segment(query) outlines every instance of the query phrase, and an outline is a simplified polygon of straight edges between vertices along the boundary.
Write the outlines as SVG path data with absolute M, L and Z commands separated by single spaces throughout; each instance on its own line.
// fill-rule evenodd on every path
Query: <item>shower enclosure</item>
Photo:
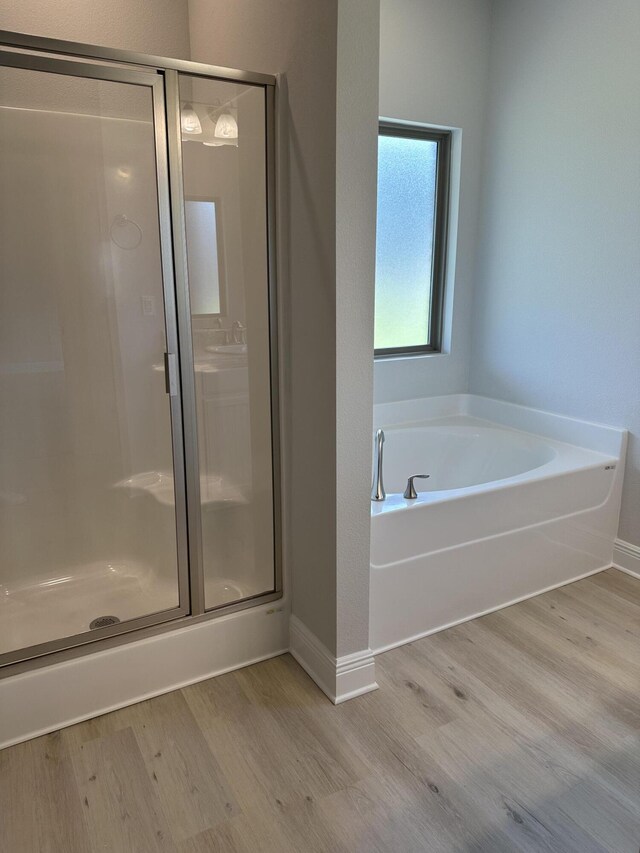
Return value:
M 0 89 L 0 673 L 9 674 L 36 664 L 108 645 L 260 603 L 280 595 L 278 421 L 273 213 L 274 77 L 9 33 L 0 33 Z

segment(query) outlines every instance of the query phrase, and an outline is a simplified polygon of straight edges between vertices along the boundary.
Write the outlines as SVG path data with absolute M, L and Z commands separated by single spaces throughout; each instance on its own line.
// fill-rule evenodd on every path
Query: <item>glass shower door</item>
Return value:
M 270 302 L 269 268 L 267 155 L 269 150 L 267 89 L 261 87 L 179 73 L 170 107 L 179 112 L 181 144 L 175 155 L 177 170 L 173 190 L 177 205 L 183 201 L 184 220 L 175 245 L 186 245 L 188 316 L 193 347 L 191 367 L 185 363 L 185 396 L 188 384 L 196 404 L 195 443 L 199 452 L 193 466 L 200 471 L 191 491 L 192 559 L 197 564 L 204 596 L 199 606 L 208 611 L 274 592 L 277 588 L 277 497 L 274 458 L 277 462 L 275 419 L 277 403 L 272 390 L 276 373 L 274 307 Z
M 6 52 L 0 54 L 0 549 L 0 662 L 10 662 L 189 613 L 180 390 L 173 367 L 177 344 L 172 270 L 162 74 Z

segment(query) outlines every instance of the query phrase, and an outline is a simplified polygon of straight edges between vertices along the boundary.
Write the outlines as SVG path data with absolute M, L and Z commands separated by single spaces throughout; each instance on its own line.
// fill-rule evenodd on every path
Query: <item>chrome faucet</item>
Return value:
M 232 337 L 235 344 L 246 344 L 246 328 L 241 322 L 237 320 L 233 322 L 232 329 Z
M 383 481 L 383 446 L 385 439 L 384 430 L 378 429 L 375 436 L 375 465 L 374 469 L 371 496 L 371 501 L 384 501 L 386 497 Z

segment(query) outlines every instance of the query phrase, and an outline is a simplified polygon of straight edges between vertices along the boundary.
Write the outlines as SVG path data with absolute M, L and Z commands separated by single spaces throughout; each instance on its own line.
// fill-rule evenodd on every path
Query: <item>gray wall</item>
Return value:
M 375 401 L 380 402 L 467 391 L 468 384 L 473 291 L 480 202 L 483 132 L 488 84 L 491 0 L 381 0 L 380 85 L 379 111 L 381 116 L 463 129 L 456 262 L 454 287 L 448 287 L 448 298 L 454 297 L 453 315 L 449 304 L 445 318 L 445 327 L 453 321 L 447 354 L 380 360 L 375 363 Z
M 495 3 L 487 155 L 485 170 L 482 247 L 474 314 L 470 390 L 476 393 L 631 429 L 619 537 L 640 546 L 640 4 L 635 0 L 499 0 Z
M 312 4 L 295 0 L 265 3 L 260 0 L 242 0 L 222 14 L 211 0 L 190 0 L 192 59 L 283 74 L 282 89 L 280 236 L 284 319 L 285 427 L 287 451 L 287 489 L 286 545 L 292 592 L 292 611 L 335 656 L 368 648 L 370 431 L 372 396 L 372 353 L 377 135 L 377 59 L 379 38 L 378 5 L 367 0 L 344 0 Z
M 337 535 L 337 655 L 344 655 L 367 648 L 369 644 L 370 508 L 371 447 L 369 441 L 373 392 L 373 320 L 375 261 L 379 16 L 378 4 L 369 0 L 339 0 L 338 15 L 337 99 L 336 248 L 336 304 L 337 496 L 336 513 Z
M 286 555 L 291 574 L 292 610 L 333 654 L 336 650 L 336 389 L 335 259 L 336 73 L 337 2 L 308 3 L 297 0 L 234 0 L 232 6 L 219 0 L 190 0 L 191 46 L 193 60 L 272 73 L 283 73 L 281 102 L 280 213 L 282 312 L 283 317 L 284 431 L 286 450 Z
M 186 0 L 80 0 L 14 0 L 2 4 L 0 15 L 0 28 L 53 38 L 92 43 L 105 46 L 188 59 L 189 55 L 189 31 Z

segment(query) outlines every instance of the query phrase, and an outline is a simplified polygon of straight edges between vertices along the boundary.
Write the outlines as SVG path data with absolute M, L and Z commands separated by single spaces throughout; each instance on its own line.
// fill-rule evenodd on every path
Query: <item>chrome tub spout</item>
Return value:
M 375 458 L 373 480 L 371 495 L 371 501 L 384 501 L 386 497 L 383 481 L 383 447 L 385 438 L 383 429 L 377 429 L 375 437 Z

